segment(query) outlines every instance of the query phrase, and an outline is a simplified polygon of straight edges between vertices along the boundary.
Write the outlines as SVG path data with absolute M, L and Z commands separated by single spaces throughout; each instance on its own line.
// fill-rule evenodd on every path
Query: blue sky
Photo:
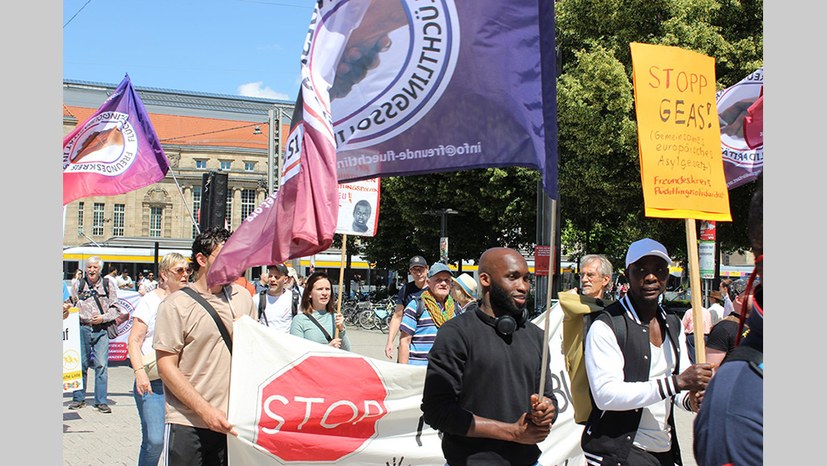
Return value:
M 150 87 L 189 91 L 295 100 L 298 90 L 300 73 L 299 58 L 313 9 L 314 0 L 210 0 L 194 1 L 172 0 L 141 0 L 133 2 L 106 0 L 63 0 L 63 78 L 117 84 L 128 73 L 135 87 Z

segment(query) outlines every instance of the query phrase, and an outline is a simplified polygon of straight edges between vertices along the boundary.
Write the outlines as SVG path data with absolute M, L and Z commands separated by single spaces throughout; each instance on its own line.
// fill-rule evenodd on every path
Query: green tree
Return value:
M 447 216 L 447 232 L 449 239 L 449 259 L 453 262 L 464 260 L 476 261 L 484 250 L 492 246 L 499 245 L 523 249 L 533 247 L 534 242 L 536 201 L 536 186 L 539 175 L 536 170 L 518 167 L 480 169 L 413 176 L 384 178 L 381 185 L 379 222 L 377 236 L 363 239 L 361 252 L 378 266 L 402 272 L 407 269 L 407 262 L 411 256 L 421 254 L 431 263 L 439 259 L 439 241 L 441 230 L 441 217 L 428 212 L 444 208 L 456 210 L 458 214 Z
M 677 46 L 716 57 L 717 89 L 731 86 L 763 64 L 763 5 L 759 1 L 699 0 L 558 0 L 555 5 L 558 44 L 562 51 L 563 70 L 558 82 L 558 101 L 561 223 L 563 227 L 564 252 L 578 257 L 585 253 L 600 252 L 607 254 L 621 267 L 629 240 L 649 235 L 663 242 L 676 258 L 686 258 L 686 225 L 682 220 L 648 218 L 644 216 L 634 108 L 630 43 L 635 42 Z M 754 188 L 752 183 L 729 191 L 733 222 L 718 222 L 718 233 L 723 250 L 731 252 L 748 248 L 744 233 L 748 201 Z
M 563 70 L 558 80 L 558 129 L 559 183 L 563 253 L 576 259 L 586 253 L 605 253 L 620 267 L 630 241 L 647 235 L 662 241 L 676 258 L 686 258 L 686 236 L 684 220 L 647 218 L 644 214 L 634 107 L 630 42 L 681 46 L 716 58 L 717 89 L 729 87 L 763 65 L 763 3 L 756 0 L 556 0 L 557 41 L 562 53 Z M 379 266 L 404 271 L 411 255 L 422 254 L 431 262 L 438 259 L 440 217 L 426 214 L 429 209 L 452 208 L 461 213 L 448 216 L 449 253 L 452 259 L 476 260 L 487 247 L 503 245 L 531 250 L 535 242 L 537 170 L 511 167 L 382 179 L 378 236 L 353 240 L 355 249 Z M 742 251 L 748 248 L 745 232 L 748 199 L 754 190 L 754 182 L 729 191 L 732 222 L 718 222 L 717 230 L 723 251 Z

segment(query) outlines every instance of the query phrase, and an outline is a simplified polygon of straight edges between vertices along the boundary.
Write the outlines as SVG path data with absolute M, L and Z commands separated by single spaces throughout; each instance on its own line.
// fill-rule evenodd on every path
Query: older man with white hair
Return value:
M 116 320 L 121 311 L 116 307 L 118 286 L 110 276 L 100 276 L 104 262 L 98 255 L 87 258 L 85 276 L 74 283 L 71 292 L 72 296 L 76 301 L 79 309 L 81 352 L 81 363 L 83 387 L 73 392 L 72 401 L 68 407 L 73 410 L 80 409 L 86 405 L 85 399 L 87 383 L 87 373 L 90 362 L 90 353 L 94 354 L 95 385 L 94 392 L 94 405 L 101 413 L 112 413 L 107 403 L 110 326 L 117 326 Z
M 581 294 L 592 297 L 596 299 L 604 299 L 609 297 L 606 294 L 611 283 L 613 270 L 611 263 L 605 255 L 589 254 L 582 257 L 580 264 L 581 286 Z

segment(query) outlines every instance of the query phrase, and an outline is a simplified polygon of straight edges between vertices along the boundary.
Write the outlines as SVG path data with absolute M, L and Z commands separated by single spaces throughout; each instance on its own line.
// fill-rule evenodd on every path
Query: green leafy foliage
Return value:
M 717 89 L 729 87 L 763 65 L 763 3 L 756 0 L 557 0 L 555 4 L 558 45 L 562 51 L 563 70 L 558 79 L 558 115 L 559 195 L 562 253 L 576 259 L 587 253 L 606 253 L 620 267 L 629 242 L 647 235 L 662 242 L 677 259 L 686 258 L 686 233 L 684 220 L 645 218 L 640 178 L 630 47 L 631 42 L 670 45 L 693 50 L 716 58 Z M 449 207 L 461 213 L 447 216 L 450 258 L 476 260 L 487 247 L 503 245 L 531 250 L 536 240 L 537 172 L 528 168 L 508 167 L 382 179 L 378 236 L 354 239 L 354 247 L 379 266 L 404 271 L 411 255 L 422 254 L 431 262 L 438 259 L 440 217 L 425 212 Z M 745 233 L 748 202 L 754 189 L 753 182 L 729 191 L 732 222 L 718 222 L 717 234 L 723 251 L 731 252 L 749 249 Z M 506 126 L 486 123 L 487 131 L 502 131 Z

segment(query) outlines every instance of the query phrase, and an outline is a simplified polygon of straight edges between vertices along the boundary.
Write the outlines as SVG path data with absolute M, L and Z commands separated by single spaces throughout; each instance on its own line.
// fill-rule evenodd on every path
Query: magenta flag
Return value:
M 163 179 L 169 168 L 169 163 L 161 146 L 149 117 L 138 95 L 133 88 L 127 74 L 115 91 L 90 118 L 75 128 L 63 141 L 63 205 L 67 204 L 77 199 L 92 196 L 108 196 L 126 193 L 155 183 Z
M 747 144 L 750 149 L 754 149 L 763 146 L 763 105 L 764 97 L 762 88 L 762 94 L 757 101 L 750 106 L 748 110 L 748 115 L 744 117 L 744 137 Z
M 292 119 L 293 124 L 287 140 L 284 163 L 277 192 L 271 195 L 249 215 L 227 241 L 211 266 L 207 278 L 209 286 L 230 283 L 250 267 L 280 263 L 294 258 L 312 255 L 328 249 L 332 243 L 338 216 L 338 189 L 335 140 L 330 119 L 330 105 L 328 91 L 332 78 L 314 72 L 316 59 L 325 60 L 330 50 L 314 49 L 313 34 L 308 34 L 309 38 L 302 55 L 302 83 Z M 311 21 L 311 27 L 318 22 L 318 6 Z

